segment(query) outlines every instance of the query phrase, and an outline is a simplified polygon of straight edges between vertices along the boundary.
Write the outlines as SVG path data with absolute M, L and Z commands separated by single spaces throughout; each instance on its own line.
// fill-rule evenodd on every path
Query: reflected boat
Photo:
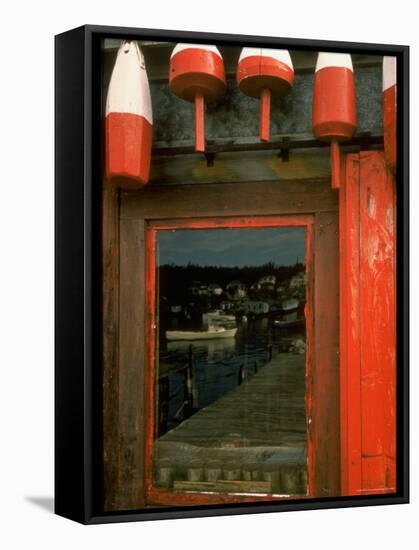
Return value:
M 305 324 L 305 319 L 303 318 L 302 318 L 290 321 L 275 320 L 273 325 L 277 328 L 299 329 L 303 329 Z
M 237 332 L 237 328 L 227 329 L 223 327 L 215 327 L 211 326 L 205 331 L 171 331 L 173 330 L 166 331 L 166 339 L 169 341 L 176 341 L 183 340 L 181 341 L 208 340 L 222 338 L 233 338 Z
M 216 310 L 204 313 L 202 316 L 202 321 L 204 326 L 223 326 L 226 328 L 234 328 L 236 322 L 236 318 L 235 315 L 230 315 L 225 313 L 220 310 Z M 230 326 L 233 324 L 234 326 Z
M 281 311 L 285 313 L 287 313 L 295 311 L 299 308 L 299 302 L 296 298 L 292 298 L 290 299 L 284 300 L 281 305 Z
M 284 316 L 288 318 L 275 319 L 273 323 L 276 328 L 300 329 L 303 329 L 305 325 L 305 318 L 303 317 L 298 318 L 297 316 L 290 318 L 292 316 Z

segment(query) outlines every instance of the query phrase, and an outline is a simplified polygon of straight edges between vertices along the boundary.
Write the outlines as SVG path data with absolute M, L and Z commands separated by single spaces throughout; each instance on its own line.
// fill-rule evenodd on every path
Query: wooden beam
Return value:
M 328 213 L 316 213 L 314 228 L 315 257 L 314 320 L 314 358 L 311 379 L 311 408 L 309 421 L 310 429 L 310 443 L 309 462 L 311 466 L 310 494 L 314 497 L 336 496 L 340 494 L 340 459 L 339 386 L 339 263 L 338 240 L 338 217 L 336 212 Z
M 337 193 L 330 188 L 330 182 L 326 179 L 289 182 L 247 182 L 239 185 L 228 183 L 222 185 L 216 184 L 172 186 L 164 186 L 150 185 L 137 192 L 123 192 L 121 200 L 121 218 L 126 219 L 134 219 L 139 218 L 148 219 L 216 217 L 224 215 L 233 216 L 245 216 L 299 214 L 308 214 L 323 211 L 337 211 L 338 203 Z
M 144 276 L 145 278 L 144 224 L 142 220 L 120 220 L 120 284 L 119 315 L 120 319 L 119 342 L 119 443 L 120 447 L 119 470 L 119 487 L 118 491 L 119 509 L 136 509 L 144 505 L 144 379 L 144 359 L 145 337 L 144 309 L 145 299 Z

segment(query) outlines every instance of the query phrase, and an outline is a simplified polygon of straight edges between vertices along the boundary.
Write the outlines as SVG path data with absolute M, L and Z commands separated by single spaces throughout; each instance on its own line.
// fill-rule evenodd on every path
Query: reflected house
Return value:
M 250 286 L 250 290 L 252 293 L 256 293 L 260 291 L 262 287 L 261 288 L 261 284 L 257 281 Z
M 266 290 L 274 290 L 277 280 L 276 276 L 274 275 L 268 275 L 261 277 L 259 280 L 260 287 Z
M 301 272 L 292 277 L 289 283 L 289 288 L 292 289 L 296 289 L 306 285 L 306 274 L 305 272 Z
M 213 296 L 218 296 L 222 295 L 223 291 L 223 289 L 219 284 L 215 283 L 211 283 L 208 287 L 208 293 Z
M 290 279 L 289 286 L 289 290 L 291 295 L 295 297 L 303 298 L 305 294 L 306 286 L 306 276 L 305 272 L 300 272 Z
M 246 297 L 247 293 L 246 287 L 245 286 L 242 282 L 238 280 L 234 280 L 227 285 L 226 290 L 229 297 L 234 300 L 240 300 Z
M 194 281 L 188 290 L 189 294 L 193 296 L 198 296 L 199 294 L 200 283 L 196 281 Z
M 220 307 L 223 312 L 228 312 L 233 311 L 235 310 L 235 306 L 234 302 L 228 301 L 229 300 L 225 300 L 221 302 Z
M 286 286 L 282 284 L 280 284 L 276 287 L 276 291 L 279 296 L 283 296 L 287 291 L 288 290 Z
M 188 290 L 191 295 L 194 296 L 207 296 L 209 293 L 209 289 L 207 284 L 196 281 L 194 281 L 191 286 Z

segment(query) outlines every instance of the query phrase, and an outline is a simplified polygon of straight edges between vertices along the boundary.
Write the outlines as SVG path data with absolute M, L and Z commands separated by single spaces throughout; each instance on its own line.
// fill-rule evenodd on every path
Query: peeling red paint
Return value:
M 395 189 L 394 180 L 386 167 L 383 154 L 378 151 L 347 155 L 345 182 L 340 192 L 341 330 L 341 375 L 342 493 L 346 495 L 395 491 L 395 441 L 396 437 L 395 414 L 395 347 L 396 343 L 395 314 Z

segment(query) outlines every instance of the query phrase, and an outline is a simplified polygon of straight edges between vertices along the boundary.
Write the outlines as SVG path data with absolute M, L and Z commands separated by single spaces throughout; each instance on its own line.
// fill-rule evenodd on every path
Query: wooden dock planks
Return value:
M 202 409 L 183 423 L 160 438 L 156 445 L 169 442 L 211 448 L 210 455 L 217 454 L 216 449 L 233 446 L 248 447 L 293 447 L 306 448 L 305 381 L 305 355 L 287 354 L 278 355 L 252 377 L 246 380 L 239 386 L 208 406 Z

